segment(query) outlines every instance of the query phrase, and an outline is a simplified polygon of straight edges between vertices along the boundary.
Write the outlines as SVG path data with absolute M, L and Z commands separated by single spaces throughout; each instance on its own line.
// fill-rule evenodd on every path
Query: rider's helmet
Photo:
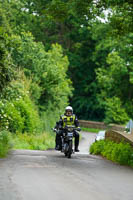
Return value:
M 71 116 L 73 113 L 73 108 L 71 106 L 67 106 L 65 109 L 65 113 L 67 116 Z

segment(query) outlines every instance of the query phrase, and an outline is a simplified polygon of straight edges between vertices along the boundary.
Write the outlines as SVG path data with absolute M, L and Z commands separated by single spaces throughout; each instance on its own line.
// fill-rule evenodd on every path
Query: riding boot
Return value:
M 55 150 L 61 150 L 61 138 L 59 134 L 56 134 L 55 143 L 56 143 Z

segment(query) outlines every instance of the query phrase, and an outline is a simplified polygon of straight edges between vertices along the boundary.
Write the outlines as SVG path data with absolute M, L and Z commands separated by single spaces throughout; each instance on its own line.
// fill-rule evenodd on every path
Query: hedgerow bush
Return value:
M 10 132 L 15 133 L 17 132 L 22 133 L 26 132 L 31 133 L 39 132 L 42 128 L 40 117 L 38 113 L 37 107 L 31 97 L 29 92 L 30 86 L 31 81 L 27 79 L 26 78 L 22 72 L 18 72 L 18 79 L 11 82 L 9 86 L 4 89 L 2 95 L 1 93 L 0 108 L 0 127 L 10 131 Z
M 23 134 L 25 132 L 34 133 L 38 132 L 38 131 L 41 127 L 41 123 L 40 118 L 38 114 L 37 110 L 35 106 L 28 96 L 23 99 L 18 100 L 20 101 L 16 101 L 15 100 L 14 105 L 16 109 L 20 114 L 22 119 L 23 119 L 24 126 L 22 130 Z
M 38 120 L 40 119 L 36 109 L 33 103 L 27 95 L 27 97 L 12 101 L 13 102 L 6 101 L 2 102 L 1 100 L 0 103 L 0 119 L 1 123 L 0 127 L 5 128 L 11 132 L 15 133 L 18 132 L 22 133 L 26 132 L 33 133 L 37 131 L 38 131 L 39 127 L 41 127 L 41 122 Z
M 130 144 L 122 142 L 120 143 L 119 144 L 109 140 L 99 140 L 101 141 L 97 141 L 91 145 L 90 149 L 90 153 L 92 154 L 101 155 L 107 158 L 108 159 L 118 163 L 122 165 L 128 165 L 133 167 L 133 149 L 130 145 Z
M 104 141 L 102 140 L 98 141 L 100 142 L 96 142 L 91 145 L 90 150 L 91 155 L 92 154 L 96 154 L 97 155 L 101 154 L 102 150 L 103 152 L 104 146 Z
M 3 130 L 1 131 L 0 132 L 0 157 L 2 157 L 6 156 L 6 155 L 11 147 L 11 141 L 10 143 L 11 139 L 11 135 L 8 131 L 4 130 Z
M 119 145 L 115 144 L 114 143 L 114 148 L 112 149 L 112 153 L 111 158 L 112 160 L 124 165 L 129 164 L 129 161 L 132 161 L 133 149 L 131 149 L 130 145 L 126 143 L 119 143 Z

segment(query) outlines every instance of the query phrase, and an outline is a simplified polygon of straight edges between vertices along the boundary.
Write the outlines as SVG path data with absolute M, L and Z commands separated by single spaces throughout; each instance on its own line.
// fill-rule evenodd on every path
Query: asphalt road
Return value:
M 9 156 L 5 159 L 0 159 L 0 200 L 66 200 L 70 199 L 77 200 L 133 200 L 133 170 L 130 168 L 124 166 L 120 166 L 97 156 L 93 156 L 88 153 L 89 146 L 94 140 L 95 134 L 87 133 L 83 133 L 83 139 L 80 144 L 81 152 L 73 155 L 71 159 L 65 158 L 63 154 L 59 152 L 53 151 L 38 151 L 22 150 L 12 151 Z

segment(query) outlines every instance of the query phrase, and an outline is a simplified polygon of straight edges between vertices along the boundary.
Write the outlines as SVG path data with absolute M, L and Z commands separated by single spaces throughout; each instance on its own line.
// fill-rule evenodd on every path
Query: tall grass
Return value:
M 5 157 L 9 150 L 12 146 L 11 141 L 11 134 L 7 131 L 6 130 L 2 130 L 1 132 L 0 130 L 0 157 Z
M 44 133 L 40 135 L 28 135 L 27 133 L 21 134 L 19 133 L 14 135 L 12 139 L 14 144 L 14 149 L 22 149 L 39 150 L 46 150 L 50 148 L 54 148 L 55 144 L 54 135 L 53 136 L 48 133 L 44 132 L 46 133 Z

